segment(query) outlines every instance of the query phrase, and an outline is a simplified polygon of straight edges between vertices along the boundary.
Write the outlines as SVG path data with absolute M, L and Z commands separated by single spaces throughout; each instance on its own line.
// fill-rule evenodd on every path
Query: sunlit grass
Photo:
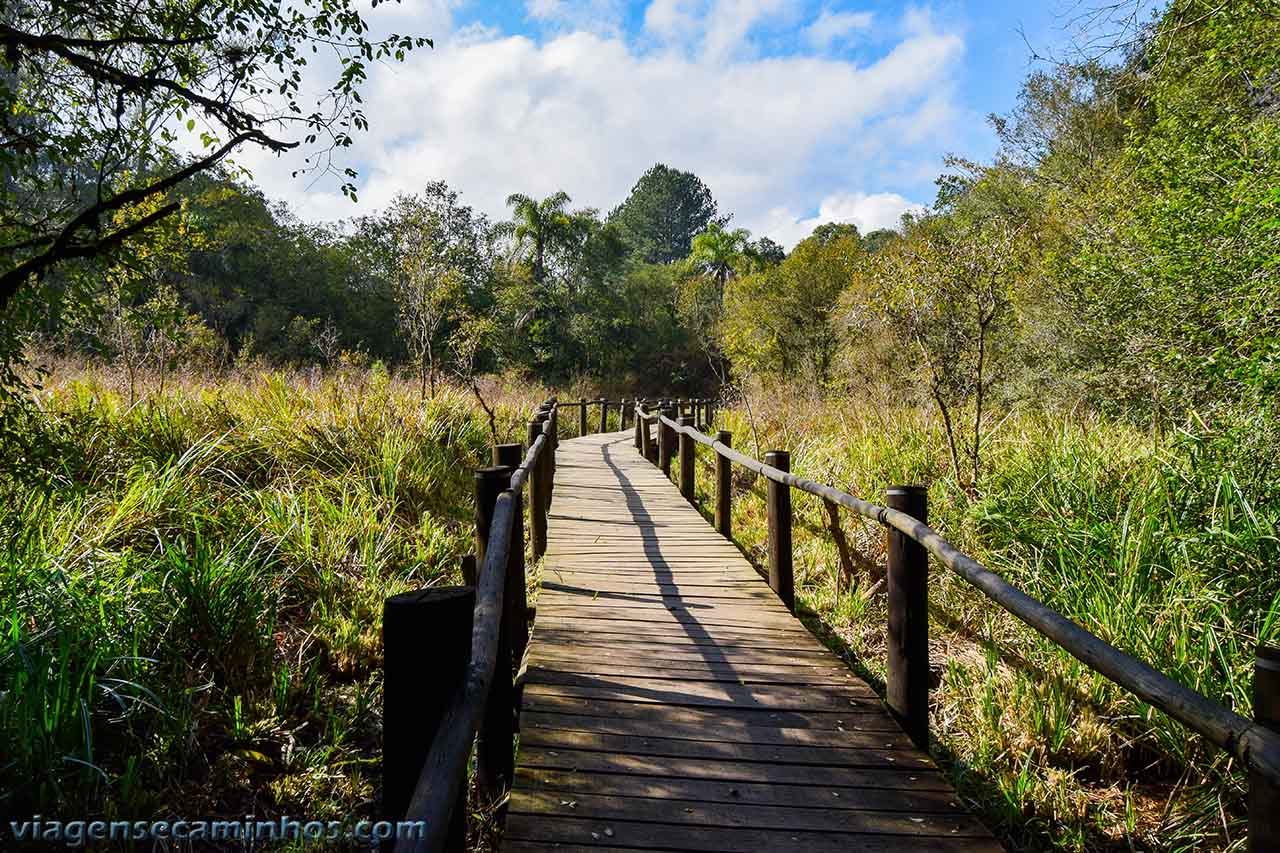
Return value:
M 254 372 L 217 378 L 171 377 L 163 396 L 153 393 L 131 407 L 110 371 L 57 370 L 40 395 L 50 433 L 60 445 L 59 474 L 47 495 L 4 480 L 0 560 L 0 810 L 12 816 L 116 817 L 292 815 L 352 821 L 375 815 L 380 744 L 380 621 L 383 598 L 409 588 L 459 581 L 459 557 L 471 549 L 471 470 L 488 462 L 489 426 L 470 393 L 448 387 L 430 401 L 376 369 L 325 374 Z M 492 387 L 500 441 L 519 440 L 538 393 Z
M 1016 585 L 1114 644 L 1242 714 L 1249 715 L 1253 648 L 1258 641 L 1276 641 L 1280 579 L 1274 571 L 1280 510 L 1274 435 L 1264 419 L 1246 414 L 1158 434 L 1091 416 L 1016 412 L 1003 422 L 989 445 L 982 494 L 972 499 L 951 478 L 940 426 L 920 411 L 842 401 L 823 404 L 773 395 L 753 407 L 762 448 L 791 450 L 793 472 L 879 502 L 892 483 L 928 484 L 932 526 Z M 1162 850 L 1238 848 L 1242 843 L 1245 814 L 1243 775 L 1228 756 L 1096 674 L 995 607 L 942 566 L 934 565 L 931 583 L 931 656 L 941 685 L 932 693 L 935 750 L 986 818 L 1015 848 L 1096 850 L 1132 845 Z M 795 581 L 801 606 L 816 613 L 872 680 L 883 677 L 885 611 L 873 572 L 860 572 L 857 587 L 837 589 L 839 562 L 820 500 L 796 494 Z M 764 564 L 767 538 L 762 483 L 739 478 L 734 517 L 736 538 L 746 553 Z M 883 564 L 883 533 L 848 513 L 841 513 L 846 535 L 864 556 Z M 717 424 L 734 432 L 736 446 L 755 452 L 746 409 L 732 409 Z

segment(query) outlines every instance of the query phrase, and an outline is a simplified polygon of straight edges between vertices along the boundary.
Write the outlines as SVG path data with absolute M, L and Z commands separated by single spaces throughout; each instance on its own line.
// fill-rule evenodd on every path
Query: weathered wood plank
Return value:
M 801 850 L 813 853 L 844 853 L 855 850 L 865 853 L 883 853 L 927 850 L 939 853 L 963 853 L 991 849 L 991 838 L 968 838 L 955 834 L 921 836 L 887 835 L 745 828 L 716 826 L 712 827 L 554 816 L 518 814 L 509 816 L 507 835 L 516 840 L 535 840 L 545 843 L 588 845 L 602 843 L 627 849 L 710 851 L 741 851 L 753 853 L 764 850 Z
M 520 791 L 512 798 L 510 809 L 512 814 L 553 815 L 574 818 L 589 815 L 592 819 L 638 821 L 707 826 L 764 829 L 787 829 L 854 834 L 868 833 L 915 836 L 950 835 L 981 838 L 988 834 L 981 824 L 970 816 L 949 811 L 944 813 L 908 811 L 855 811 L 829 808 L 821 801 L 802 807 L 766 806 L 751 804 L 714 802 L 708 803 L 696 800 L 622 797 L 584 793 L 568 796 L 562 791 Z

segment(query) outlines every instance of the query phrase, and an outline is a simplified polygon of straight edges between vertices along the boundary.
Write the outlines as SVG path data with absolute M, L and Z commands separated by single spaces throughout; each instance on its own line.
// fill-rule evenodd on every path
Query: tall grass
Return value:
M 1280 441 L 1269 418 L 1259 414 L 1227 416 L 1158 435 L 1096 416 L 1014 412 L 995 431 L 985 462 L 986 478 L 977 497 L 968 496 L 951 478 L 940 425 L 920 410 L 855 401 L 823 404 L 777 397 L 753 411 L 764 448 L 790 449 L 797 473 L 876 500 L 892 482 L 928 483 L 930 522 L 947 537 L 1018 587 L 1113 643 L 1211 698 L 1248 715 L 1254 644 L 1279 640 L 1280 578 L 1275 571 L 1280 494 L 1276 463 Z M 931 652 L 940 685 L 932 694 L 935 749 L 969 797 L 1015 849 L 1115 849 L 1196 850 L 1241 848 L 1245 814 L 1243 775 L 1231 758 L 1091 671 L 995 607 L 944 568 L 935 565 L 931 582 Z M 797 497 L 797 595 L 872 678 L 883 677 L 885 611 L 874 571 L 862 572 L 858 585 L 838 589 L 839 561 L 820 501 Z M 761 484 L 742 481 L 746 495 L 734 505 L 740 545 L 763 560 L 766 535 Z M 845 533 L 871 563 L 882 562 L 882 532 L 844 514 Z M 738 446 L 750 447 L 751 428 L 745 409 L 724 412 Z
M 0 801 L 0 812 L 12 816 L 156 818 L 292 815 L 350 821 L 375 814 L 379 741 L 380 615 L 383 598 L 405 589 L 455 581 L 459 557 L 470 548 L 471 470 L 487 462 L 490 428 L 469 394 L 449 388 L 421 403 L 413 389 L 377 371 L 313 374 L 252 373 L 210 381 L 190 376 L 130 407 L 110 372 L 57 371 L 40 397 L 48 431 L 61 448 L 55 485 L 46 493 L 0 477 Z M 501 440 L 519 440 L 535 394 L 494 389 Z

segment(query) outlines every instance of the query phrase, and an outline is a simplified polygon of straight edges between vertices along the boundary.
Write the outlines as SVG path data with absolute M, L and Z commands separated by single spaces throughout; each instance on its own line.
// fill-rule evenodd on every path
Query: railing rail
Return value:
M 416 825 L 421 831 L 384 841 L 384 848 L 400 853 L 428 853 L 462 849 L 469 763 L 473 746 L 480 737 L 478 784 L 486 786 L 489 801 L 496 802 L 510 782 L 515 710 L 511 678 L 523 655 L 527 634 L 511 626 L 524 623 L 524 551 L 521 492 L 528 485 L 534 556 L 545 550 L 546 513 L 553 492 L 558 405 L 551 397 L 529 425 L 529 448 L 518 466 L 488 468 L 477 472 L 477 546 L 483 555 L 474 577 L 474 604 L 470 616 L 469 655 L 460 672 L 456 660 L 433 661 L 427 637 L 434 628 L 431 607 L 456 606 L 458 592 L 472 593 L 472 589 L 430 590 L 389 599 L 384 616 L 386 666 L 384 682 L 384 819 Z M 393 698 L 403 706 L 422 696 L 423 688 L 412 689 L 411 680 L 449 697 L 437 719 L 413 719 L 412 707 L 392 707 Z M 395 631 L 397 648 L 392 649 L 392 610 L 399 606 L 418 607 L 423 634 Z M 404 751 L 423 756 L 409 797 L 405 797 Z M 487 507 L 483 480 L 491 488 L 494 479 L 501 488 Z M 495 463 L 504 449 L 516 450 L 516 445 L 494 447 Z M 501 697 L 506 707 L 490 706 Z M 427 647 L 404 648 L 415 641 Z M 397 731 L 387 730 L 394 719 Z M 446 638 L 456 647 L 457 637 Z M 410 621 L 401 616 L 397 625 Z
M 1271 821 L 1280 801 L 1273 796 L 1280 784 L 1280 734 L 1270 726 L 1279 714 L 1273 701 L 1270 708 L 1255 708 L 1260 720 L 1249 720 L 1110 644 L 1015 587 L 950 543 L 922 520 L 900 510 L 879 505 L 756 460 L 672 417 L 636 404 L 637 446 L 649 446 L 648 423 L 713 449 L 718 456 L 757 473 L 771 481 L 847 508 L 918 545 L 988 598 L 1095 671 L 1204 737 L 1242 762 L 1251 772 L 1251 842 L 1258 843 L 1259 821 Z M 1280 677 L 1280 660 L 1266 650 L 1259 651 L 1256 673 L 1269 693 L 1280 693 L 1275 686 Z M 907 715 L 923 715 L 927 739 L 927 695 L 924 707 L 906 708 Z M 895 690 L 904 696 L 910 686 L 888 684 L 891 704 Z M 1265 807 L 1257 804 L 1259 788 L 1268 788 Z M 727 488 L 728 476 L 717 476 L 718 489 Z M 909 668 L 919 676 L 921 661 Z M 692 483 L 681 490 L 692 495 Z M 897 676 L 891 666 L 890 683 Z M 717 494 L 719 504 L 727 498 Z M 927 622 L 918 630 L 927 631 Z

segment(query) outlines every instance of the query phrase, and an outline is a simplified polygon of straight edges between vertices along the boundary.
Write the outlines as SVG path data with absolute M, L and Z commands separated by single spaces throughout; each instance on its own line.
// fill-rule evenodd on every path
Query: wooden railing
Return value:
M 581 398 L 577 401 L 562 401 L 557 404 L 559 409 L 577 409 L 578 419 L 577 435 L 587 435 L 592 431 L 589 413 L 590 407 L 598 407 L 595 432 L 603 433 L 609 431 L 609 417 L 611 411 L 617 411 L 619 415 L 619 430 L 625 430 L 631 427 L 635 407 L 639 401 L 635 399 L 623 398 L 619 400 Z M 710 423 L 714 416 L 714 401 L 706 398 L 682 399 L 671 401 L 682 411 L 689 411 L 697 418 L 699 423 Z
M 731 434 L 722 430 L 713 438 L 703 433 L 672 401 L 641 401 L 635 403 L 635 447 L 670 477 L 672 459 L 679 456 L 679 486 L 686 499 L 695 502 L 695 446 L 700 444 L 715 451 L 715 527 L 724 537 L 732 539 L 731 462 L 767 478 L 768 564 L 769 583 L 785 605 L 794 612 L 790 489 L 797 489 L 876 522 L 886 529 L 888 627 L 886 703 L 916 744 L 927 749 L 929 668 L 928 625 L 928 555 L 932 555 L 984 595 L 1090 668 L 1204 737 L 1240 761 L 1249 770 L 1249 844 L 1252 851 L 1280 851 L 1280 649 L 1259 646 L 1255 657 L 1254 720 L 1247 719 L 1113 646 L 1018 589 L 953 546 L 927 524 L 927 491 L 916 485 L 890 487 L 884 507 L 790 473 L 788 452 L 770 450 L 762 463 L 732 449 Z
M 555 398 L 549 399 L 529 424 L 527 453 L 519 443 L 493 447 L 493 466 L 477 470 L 475 554 L 464 562 L 465 587 L 428 588 L 389 598 L 384 607 L 383 819 L 393 824 L 414 824 L 423 830 L 383 844 L 399 853 L 465 850 L 469 760 L 474 746 L 476 757 L 476 791 L 484 806 L 498 804 L 513 777 L 517 703 L 515 676 L 521 666 L 528 641 L 523 496 L 527 484 L 531 548 L 535 558 L 545 553 L 547 513 L 554 487 L 558 410 Z

